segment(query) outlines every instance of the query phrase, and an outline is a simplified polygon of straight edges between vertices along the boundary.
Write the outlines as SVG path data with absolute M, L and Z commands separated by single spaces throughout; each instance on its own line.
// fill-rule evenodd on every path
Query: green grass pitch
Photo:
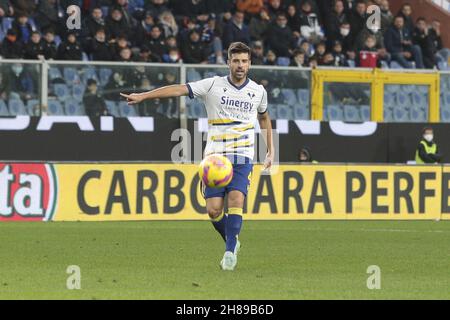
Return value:
M 242 248 L 237 269 L 233 272 L 223 272 L 218 268 L 224 247 L 219 236 L 208 222 L 121 222 L 77 223 L 61 222 L 39 223 L 0 222 L 0 299 L 419 299 L 450 299 L 450 222 L 414 221 L 246 221 L 241 235 Z M 78 265 L 81 269 L 81 290 L 68 290 L 66 286 L 68 265 Z M 381 290 L 369 290 L 366 285 L 369 265 L 378 265 L 381 270 Z

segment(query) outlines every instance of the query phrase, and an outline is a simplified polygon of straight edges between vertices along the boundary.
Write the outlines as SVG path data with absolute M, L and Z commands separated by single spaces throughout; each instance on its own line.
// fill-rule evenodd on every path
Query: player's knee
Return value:
M 216 219 L 221 215 L 223 210 L 220 208 L 208 208 L 208 214 L 211 220 L 212 219 Z

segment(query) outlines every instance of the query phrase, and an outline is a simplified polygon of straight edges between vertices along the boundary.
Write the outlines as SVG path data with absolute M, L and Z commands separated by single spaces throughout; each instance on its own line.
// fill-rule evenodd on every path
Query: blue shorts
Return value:
M 246 196 L 247 195 L 250 184 L 251 175 L 253 167 L 252 160 L 246 157 L 233 155 L 225 155 L 232 163 L 233 167 L 233 177 L 230 183 L 226 187 L 220 188 L 214 188 L 202 185 L 202 189 L 203 193 L 205 199 L 209 198 L 218 197 L 225 197 L 225 194 L 233 190 L 237 190 L 241 192 Z

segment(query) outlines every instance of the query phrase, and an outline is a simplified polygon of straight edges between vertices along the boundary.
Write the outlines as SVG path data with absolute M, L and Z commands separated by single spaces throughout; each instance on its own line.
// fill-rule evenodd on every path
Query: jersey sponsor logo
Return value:
M 240 108 L 240 110 L 249 111 L 249 112 L 253 109 L 253 105 L 254 106 L 252 102 L 236 100 L 232 99 L 227 96 L 222 96 L 220 102 L 221 100 L 221 104 L 226 106 L 227 107 L 233 107 Z
M 52 164 L 10 164 L 0 163 L 0 221 L 4 220 L 19 221 L 34 221 L 51 220 L 56 205 L 57 193 L 56 176 Z

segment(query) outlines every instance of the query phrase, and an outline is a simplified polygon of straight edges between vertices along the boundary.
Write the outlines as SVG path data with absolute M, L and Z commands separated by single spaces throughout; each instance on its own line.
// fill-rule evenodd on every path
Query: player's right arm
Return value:
M 150 99 L 177 97 L 181 96 L 185 96 L 189 95 L 189 90 L 186 84 L 182 84 L 178 85 L 174 85 L 166 86 L 149 91 L 141 93 L 136 93 L 128 94 L 120 93 L 121 96 L 126 98 L 129 105 L 137 104 L 145 100 Z

